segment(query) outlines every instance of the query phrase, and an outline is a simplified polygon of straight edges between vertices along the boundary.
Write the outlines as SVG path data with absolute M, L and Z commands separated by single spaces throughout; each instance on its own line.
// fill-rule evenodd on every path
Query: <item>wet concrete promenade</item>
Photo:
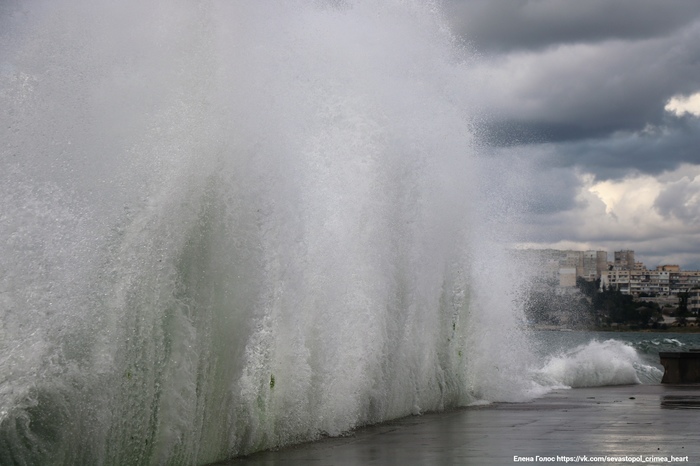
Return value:
M 633 385 L 565 390 L 558 390 L 532 402 L 512 404 L 506 403 L 417 416 L 358 430 L 346 437 L 328 439 L 273 451 L 265 452 L 217 464 L 234 466 L 331 465 L 499 465 L 522 464 L 700 464 L 700 385 Z

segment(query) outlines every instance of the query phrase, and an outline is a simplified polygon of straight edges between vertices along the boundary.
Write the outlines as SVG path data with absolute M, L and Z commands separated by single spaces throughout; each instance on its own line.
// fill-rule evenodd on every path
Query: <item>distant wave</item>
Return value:
M 631 343 L 633 347 L 642 353 L 655 355 L 662 351 L 677 351 L 686 344 L 674 338 L 653 338 L 655 339 L 643 340 Z

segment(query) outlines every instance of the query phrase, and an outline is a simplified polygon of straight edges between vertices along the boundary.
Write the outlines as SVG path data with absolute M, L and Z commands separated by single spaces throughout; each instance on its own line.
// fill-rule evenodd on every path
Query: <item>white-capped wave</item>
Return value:
M 658 368 L 646 364 L 634 348 L 622 342 L 615 340 L 593 341 L 562 353 L 552 356 L 538 372 L 537 377 L 542 384 L 561 388 L 568 387 L 572 388 L 632 384 L 637 384 L 647 382 L 657 382 L 661 379 L 662 373 Z

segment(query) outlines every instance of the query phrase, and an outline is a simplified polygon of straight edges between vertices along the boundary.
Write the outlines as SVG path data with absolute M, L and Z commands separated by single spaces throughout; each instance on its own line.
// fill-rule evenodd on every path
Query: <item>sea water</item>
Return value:
M 627 344 L 537 355 L 537 338 L 522 328 L 523 313 L 516 294 L 521 279 L 500 244 L 506 237 L 508 170 L 483 155 L 477 137 L 481 115 L 469 99 L 477 83 L 466 79 L 475 56 L 452 36 L 436 3 L 415 0 L 241 2 L 207 1 L 7 0 L 0 7 L 0 463 L 27 465 L 203 464 L 267 448 L 341 433 L 364 424 L 479 402 L 527 400 L 557 386 L 588 384 L 594 374 L 615 372 L 592 383 L 636 383 L 632 373 L 596 367 L 581 376 L 575 368 L 602 351 L 620 352 L 621 366 L 639 367 Z
M 545 385 L 569 388 L 644 383 L 660 383 L 663 373 L 659 353 L 670 351 L 685 351 L 700 347 L 700 334 L 688 333 L 653 332 L 606 332 L 584 331 L 535 331 L 533 335 L 533 346 L 542 362 L 541 367 L 535 370 L 536 377 Z

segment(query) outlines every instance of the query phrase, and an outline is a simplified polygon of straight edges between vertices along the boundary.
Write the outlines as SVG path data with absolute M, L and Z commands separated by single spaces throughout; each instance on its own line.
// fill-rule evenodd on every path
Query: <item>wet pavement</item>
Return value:
M 273 451 L 263 452 L 217 464 L 221 466 L 372 465 L 499 465 L 522 464 L 700 464 L 700 385 L 630 385 L 626 386 L 586 388 L 554 391 L 542 398 L 525 403 L 503 403 L 411 417 L 357 430 L 345 437 L 331 438 Z

